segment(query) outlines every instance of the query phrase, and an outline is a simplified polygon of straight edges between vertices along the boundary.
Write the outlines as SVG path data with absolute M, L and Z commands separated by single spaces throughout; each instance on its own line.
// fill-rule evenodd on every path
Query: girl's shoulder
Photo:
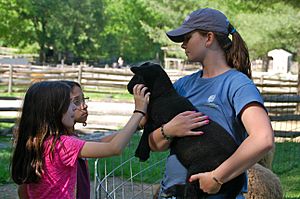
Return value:
M 66 146 L 82 145 L 86 142 L 85 141 L 73 135 L 61 135 L 55 142 L 55 148 L 59 148 L 63 146 L 63 147 Z M 47 146 L 51 146 L 54 141 L 54 136 L 52 136 L 47 138 L 44 144 Z
M 68 135 L 62 134 L 64 135 L 60 135 L 57 140 L 62 141 L 69 140 L 80 139 L 74 135 Z M 46 138 L 46 142 L 52 142 L 54 140 L 55 136 L 50 136 Z
M 85 141 L 74 135 L 61 135 L 60 137 L 60 141 L 63 143 L 67 143 L 72 144 L 77 143 L 82 144 L 80 143 L 85 143 Z

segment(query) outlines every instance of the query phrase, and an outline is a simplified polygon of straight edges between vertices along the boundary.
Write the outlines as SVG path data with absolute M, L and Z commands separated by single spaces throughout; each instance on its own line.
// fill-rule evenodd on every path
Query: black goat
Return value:
M 203 135 L 197 136 L 175 137 L 172 141 L 170 147 L 172 152 L 176 154 L 178 159 L 187 169 L 186 185 L 175 185 L 167 190 L 171 195 L 175 195 L 179 198 L 188 198 L 192 199 L 201 198 L 208 195 L 200 190 L 198 182 L 189 183 L 188 180 L 191 175 L 202 172 L 211 171 L 218 167 L 218 166 L 234 153 L 238 146 L 234 140 L 228 132 L 216 122 L 210 120 L 210 123 L 194 130 L 195 131 L 204 131 Z M 138 84 L 142 84 L 146 85 L 151 93 L 150 100 L 147 112 L 147 121 L 144 127 L 144 131 L 136 151 L 135 156 L 139 157 L 142 162 L 149 158 L 150 150 L 148 140 L 149 134 L 169 121 L 178 114 L 185 111 L 197 111 L 195 107 L 185 98 L 179 95 L 173 87 L 173 85 L 167 74 L 160 65 L 150 62 L 146 62 L 137 67 L 131 67 L 131 70 L 134 74 L 127 87 L 128 91 L 132 94 L 134 85 Z M 240 191 L 244 183 L 244 178 L 242 173 L 241 175 L 222 185 L 221 189 L 218 193 L 224 193 L 228 199 L 235 198 Z

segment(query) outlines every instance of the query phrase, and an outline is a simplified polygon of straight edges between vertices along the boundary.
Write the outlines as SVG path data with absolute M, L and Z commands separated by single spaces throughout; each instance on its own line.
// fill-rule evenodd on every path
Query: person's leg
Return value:
M 217 195 L 213 195 L 205 197 L 205 199 L 226 199 L 226 198 L 223 194 L 219 194 Z
M 244 195 L 241 193 L 235 198 L 238 199 L 245 199 Z

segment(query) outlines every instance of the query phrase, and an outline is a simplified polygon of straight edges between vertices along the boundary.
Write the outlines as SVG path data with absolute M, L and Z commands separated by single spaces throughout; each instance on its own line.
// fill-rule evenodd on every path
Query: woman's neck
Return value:
M 203 62 L 203 73 L 202 78 L 211 78 L 219 75 L 222 74 L 231 69 L 231 68 L 227 63 L 224 56 L 217 54 L 211 54 L 213 55 L 209 58 L 208 56 Z

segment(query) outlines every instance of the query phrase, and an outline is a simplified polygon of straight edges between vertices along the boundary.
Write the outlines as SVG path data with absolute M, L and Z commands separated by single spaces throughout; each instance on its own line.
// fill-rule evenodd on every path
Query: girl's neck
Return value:
M 226 72 L 227 71 L 231 69 L 231 68 L 227 63 L 224 56 L 219 56 L 215 54 L 210 58 L 208 56 L 207 59 L 204 60 L 202 66 L 203 64 L 203 73 L 202 78 L 210 78 L 215 77 Z

